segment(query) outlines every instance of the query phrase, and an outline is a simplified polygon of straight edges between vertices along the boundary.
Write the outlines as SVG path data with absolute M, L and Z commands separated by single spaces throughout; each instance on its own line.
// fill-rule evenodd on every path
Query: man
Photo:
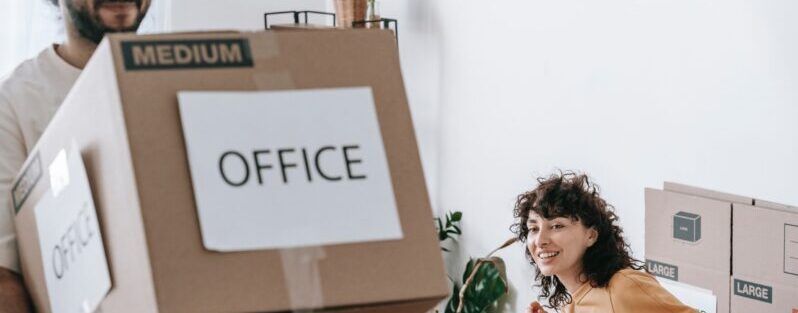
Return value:
M 52 117 L 100 42 L 105 33 L 135 31 L 141 22 L 150 4 L 150 0 L 48 0 L 60 8 L 65 23 L 66 43 L 52 45 L 33 58 L 22 63 L 7 78 L 0 80 L 0 312 L 31 312 L 28 297 L 19 275 L 19 267 L 13 222 L 12 203 L 10 192 L 12 181 Z

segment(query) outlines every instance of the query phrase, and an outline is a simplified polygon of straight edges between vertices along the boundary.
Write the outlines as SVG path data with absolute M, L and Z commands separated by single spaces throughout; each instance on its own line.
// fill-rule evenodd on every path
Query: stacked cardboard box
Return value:
M 798 312 L 798 209 L 771 202 L 756 200 L 754 206 L 742 206 L 734 210 L 733 241 L 733 266 L 731 306 L 733 313 L 756 312 L 784 312 L 789 313 Z
M 112 287 L 98 307 L 105 312 L 283 312 L 301 310 L 348 312 L 425 312 L 449 293 L 441 256 L 432 224 L 432 216 L 400 70 L 395 38 L 389 31 L 332 31 L 174 34 L 144 36 L 116 35 L 105 38 L 35 148 L 18 178 L 16 222 L 24 276 L 40 313 L 79 308 L 51 308 L 43 269 L 52 260 L 43 260 L 37 229 L 35 204 L 51 191 L 52 172 L 47 170 L 60 153 L 74 142 L 85 163 L 107 256 Z M 206 193 L 198 193 L 199 175 L 190 161 L 197 157 L 187 145 L 192 134 L 181 121 L 177 94 L 184 91 L 295 91 L 323 89 L 358 95 L 370 102 L 375 129 L 351 133 L 379 138 L 384 145 L 370 147 L 384 152 L 386 179 L 393 196 L 385 202 L 395 209 L 383 219 L 400 221 L 399 230 L 382 240 L 349 241 L 311 246 L 235 249 L 231 251 L 210 247 L 205 218 L 199 208 Z M 361 170 L 370 164 L 350 146 L 325 148 L 316 153 L 316 164 L 343 159 L 329 185 L 340 189 L 342 166 Z M 327 226 L 316 215 L 280 223 L 297 226 L 297 238 L 314 231 L 313 225 Z M 329 207 L 325 214 L 337 214 L 336 220 L 352 218 L 348 226 L 337 228 L 343 233 L 373 224 L 361 223 L 341 208 Z M 287 138 L 287 131 L 240 135 L 260 139 L 266 147 L 270 141 Z M 298 150 L 293 152 L 293 167 L 282 161 L 283 177 L 305 177 L 297 165 Z M 240 188 L 224 187 L 234 192 L 265 190 L 245 166 L 249 184 Z M 355 188 L 370 188 L 361 171 L 347 174 Z M 352 124 L 351 119 L 313 125 L 334 134 L 337 125 Z M 310 190 L 322 187 L 321 172 L 307 172 Z M 253 222 L 238 218 L 225 241 L 241 234 L 237 226 Z M 311 192 L 292 199 L 316 202 L 320 197 Z M 322 110 L 334 110 L 339 102 L 321 100 Z M 209 138 L 197 142 L 226 141 L 232 143 L 242 138 Z M 209 165 L 210 170 L 237 164 L 234 157 L 230 163 Z M 268 169 L 261 163 L 256 169 L 259 180 Z M 227 103 L 216 103 L 213 109 L 224 114 Z M 328 201 L 348 201 L 356 203 L 359 199 L 328 197 Z M 270 211 L 275 202 L 253 203 Z M 326 239 L 333 234 L 318 232 L 312 239 Z M 241 129 L 264 126 L 265 122 L 241 125 Z M 221 117 L 206 122 L 231 123 Z M 245 111 L 237 116 L 256 119 Z M 279 167 L 272 167 L 270 174 L 279 173 Z M 280 239 L 293 238 L 281 232 Z M 363 192 L 362 199 L 374 196 Z
M 728 313 L 730 297 L 729 288 L 729 279 L 731 271 L 731 228 L 732 210 L 740 204 L 751 203 L 752 199 L 673 183 L 665 182 L 663 191 L 647 188 L 645 192 L 646 214 L 646 231 L 645 236 L 647 269 L 654 275 L 710 290 L 717 296 L 718 313 Z
M 728 194 L 690 186 L 666 182 L 662 190 L 646 189 L 646 261 L 648 270 L 657 276 L 712 290 L 717 297 L 718 313 L 770 312 L 798 313 L 798 233 L 798 209 L 785 205 Z

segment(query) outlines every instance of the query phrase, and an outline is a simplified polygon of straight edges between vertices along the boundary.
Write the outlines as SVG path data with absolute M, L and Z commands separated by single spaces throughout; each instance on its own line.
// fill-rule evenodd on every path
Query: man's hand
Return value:
M 32 312 L 30 300 L 27 292 L 20 276 L 16 273 L 7 269 L 0 267 L 0 312 L 7 313 L 28 313 Z
M 540 304 L 540 303 L 536 301 L 532 303 L 531 303 L 527 309 L 526 313 L 547 313 Z

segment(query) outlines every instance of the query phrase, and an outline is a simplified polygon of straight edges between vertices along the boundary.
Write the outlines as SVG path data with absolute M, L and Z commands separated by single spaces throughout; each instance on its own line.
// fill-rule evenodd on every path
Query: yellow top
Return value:
M 659 284 L 651 275 L 644 272 L 631 269 L 624 269 L 613 275 L 606 287 L 602 288 L 594 288 L 588 283 L 583 284 L 572 296 L 572 303 L 565 306 L 563 313 L 635 313 L 639 312 L 652 313 L 694 313 L 699 312 L 683 304 Z

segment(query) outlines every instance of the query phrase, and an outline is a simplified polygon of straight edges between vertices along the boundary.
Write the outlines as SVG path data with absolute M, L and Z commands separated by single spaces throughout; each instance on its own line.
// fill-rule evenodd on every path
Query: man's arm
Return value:
M 0 307 L 4 313 L 27 313 L 32 312 L 30 300 L 21 278 L 18 274 L 10 270 L 0 267 Z
M 0 312 L 30 312 L 30 302 L 24 285 L 17 271 L 19 267 L 12 209 L 11 188 L 13 179 L 25 160 L 26 154 L 21 131 L 16 114 L 6 97 L 8 86 L 0 81 Z

